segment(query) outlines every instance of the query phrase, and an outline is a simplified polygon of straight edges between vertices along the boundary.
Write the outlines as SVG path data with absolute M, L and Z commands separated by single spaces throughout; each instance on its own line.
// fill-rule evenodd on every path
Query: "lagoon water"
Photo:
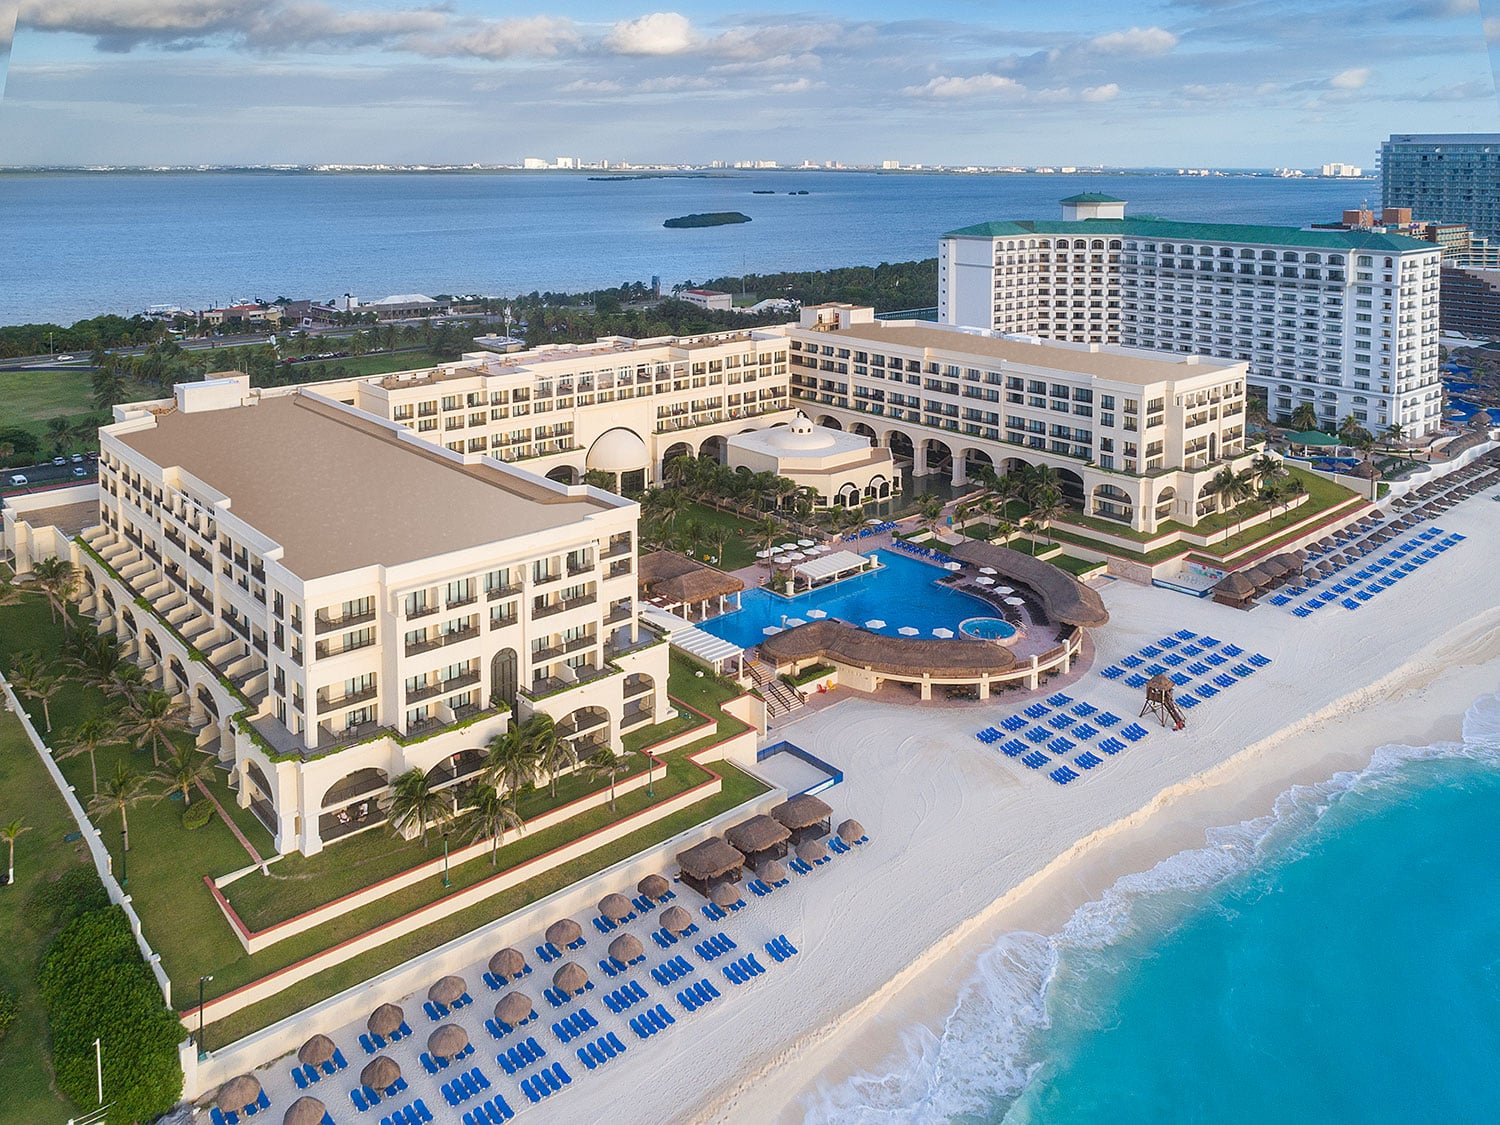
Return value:
M 1288 1122 L 1491 1122 L 1500 1119 L 1500 730 L 1500 699 L 1488 699 L 1470 709 L 1463 744 L 1384 748 L 1366 770 L 1287 792 L 1267 818 L 1212 832 L 1206 845 L 1122 880 L 1055 935 L 1010 934 L 987 954 L 941 1032 L 911 1039 L 908 1056 L 890 1074 L 865 1074 L 812 1100 L 808 1119 L 823 1122 L 968 1122 L 992 1125 L 1266 1124 Z
M 1081 190 L 1103 190 L 1129 200 L 1131 213 L 1186 219 L 1301 224 L 1327 220 L 1379 192 L 1374 182 L 1240 176 L 1205 178 L 1165 175 L 959 175 L 770 171 L 610 181 L 569 173 L 0 173 L 0 323 L 68 321 L 102 312 L 128 314 L 160 302 L 198 308 L 247 298 L 360 296 L 369 299 L 399 293 L 578 291 L 660 276 L 665 285 L 749 272 L 815 269 L 932 257 L 943 231 L 994 218 L 1056 218 L 1059 199 Z M 742 210 L 751 224 L 667 231 L 662 220 L 691 212 Z M 934 305 L 935 293 L 913 294 L 912 306 Z

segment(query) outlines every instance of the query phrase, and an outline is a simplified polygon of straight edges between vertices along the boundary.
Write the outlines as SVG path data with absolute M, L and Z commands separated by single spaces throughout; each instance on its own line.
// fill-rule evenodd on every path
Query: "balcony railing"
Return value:
M 409 704 L 443 695 L 477 683 L 480 679 L 480 673 L 476 670 L 450 679 L 407 690 L 405 699 Z
M 353 693 L 336 698 L 326 697 L 321 691 L 317 697 L 317 710 L 320 715 L 324 714 L 360 703 L 376 697 L 378 690 L 376 686 L 372 685 Z
M 428 616 L 438 612 L 441 607 L 437 604 L 426 604 L 424 603 L 407 610 L 405 616 L 408 620 L 412 620 Z
M 534 619 L 541 618 L 592 604 L 597 601 L 597 595 L 590 594 L 575 598 L 560 601 L 547 605 L 534 606 L 532 615 Z
M 409 642 L 405 645 L 405 655 L 410 656 L 429 651 L 476 637 L 480 635 L 480 630 L 476 627 L 468 627 L 461 629 L 439 634 L 421 641 Z
M 503 597 L 517 594 L 521 592 L 523 585 L 519 582 L 515 582 L 491 588 L 486 591 L 487 600 L 493 601 Z
M 373 646 L 377 641 L 373 638 L 359 640 L 355 643 L 336 647 L 331 640 L 318 640 L 315 644 L 315 653 L 317 658 L 322 659 Z
M 472 592 L 454 599 L 450 599 L 446 601 L 446 607 L 451 610 L 474 604 L 478 600 L 478 596 L 477 592 Z
M 599 638 L 594 633 L 566 641 L 563 647 L 565 653 L 572 653 L 598 645 Z
M 376 610 L 372 608 L 364 612 L 348 616 L 336 617 L 331 617 L 324 611 L 318 611 L 315 615 L 315 632 L 320 635 L 337 630 L 350 628 L 376 620 Z

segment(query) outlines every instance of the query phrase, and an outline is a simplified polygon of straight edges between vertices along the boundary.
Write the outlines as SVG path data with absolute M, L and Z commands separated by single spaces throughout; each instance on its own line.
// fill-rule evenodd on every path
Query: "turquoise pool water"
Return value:
M 960 627 L 961 634 L 984 640 L 1008 640 L 1016 635 L 1017 629 L 1007 621 L 999 618 L 980 617 L 965 620 Z
M 757 645 L 766 637 L 765 628 L 785 626 L 787 619 L 817 620 L 809 611 L 821 611 L 827 617 L 862 626 L 872 619 L 886 623 L 871 630 L 888 635 L 898 635 L 901 628 L 916 628 L 920 636 L 932 638 L 936 629 L 948 629 L 956 636 L 960 622 L 992 611 L 984 601 L 935 584 L 946 573 L 934 566 L 884 550 L 877 552 L 882 568 L 790 599 L 759 588 L 742 593 L 742 607 L 701 624 L 702 629 L 742 647 Z

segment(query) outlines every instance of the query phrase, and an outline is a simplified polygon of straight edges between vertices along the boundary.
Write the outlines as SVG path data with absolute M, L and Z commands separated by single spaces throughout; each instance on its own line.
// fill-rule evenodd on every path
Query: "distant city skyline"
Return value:
M 7 164 L 505 164 L 564 155 L 637 164 L 753 161 L 1052 166 L 1316 167 L 1335 161 L 1373 170 L 1378 143 L 1392 132 L 1495 131 L 1500 123 L 1481 7 L 1477 0 L 1306 1 L 1126 0 L 1106 7 L 1072 0 L 994 13 L 967 0 L 934 0 L 917 20 L 889 1 L 827 0 L 816 8 L 774 0 L 735 15 L 698 2 L 659 12 L 583 0 L 527 9 L 493 0 L 108 0 L 21 0 L 6 81 L 4 61 L 10 4 L 0 0 L 0 162 Z

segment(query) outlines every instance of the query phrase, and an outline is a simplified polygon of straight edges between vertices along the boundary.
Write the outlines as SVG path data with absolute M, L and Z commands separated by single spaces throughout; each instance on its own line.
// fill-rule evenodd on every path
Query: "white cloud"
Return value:
M 459 32 L 438 37 L 412 38 L 399 46 L 432 57 L 464 56 L 493 61 L 521 57 L 551 57 L 580 48 L 583 41 L 577 26 L 565 19 L 542 16 L 482 22 Z
M 825 88 L 827 83 L 806 77 L 773 84 L 770 88 L 774 93 L 803 93 Z
M 1117 97 L 1121 91 L 1118 83 L 1107 83 L 1101 85 L 1085 88 L 1080 95 L 1080 101 L 1095 103 L 1110 101 Z
M 1351 91 L 1363 88 L 1369 81 L 1372 75 L 1371 69 L 1366 67 L 1348 68 L 1335 75 L 1328 80 L 1328 86 L 1333 89 Z
M 650 13 L 636 19 L 617 22 L 603 39 L 603 46 L 614 53 L 628 55 L 661 56 L 679 54 L 694 48 L 697 40 L 690 21 L 683 15 L 673 12 Z
M 908 86 L 901 91 L 908 96 L 941 99 L 953 99 L 973 97 L 987 94 L 1018 93 L 1024 90 L 1021 84 L 1010 78 L 990 73 L 984 73 L 967 77 L 949 76 L 936 77 L 921 85 Z
M 1094 37 L 1088 41 L 1087 46 L 1097 53 L 1116 55 L 1141 56 L 1156 56 L 1164 54 L 1176 47 L 1179 41 L 1178 36 L 1162 27 L 1132 27 L 1126 30 L 1106 33 Z
M 559 87 L 559 93 L 581 93 L 585 94 L 606 93 L 619 93 L 623 88 L 621 84 L 612 80 L 576 80 Z

